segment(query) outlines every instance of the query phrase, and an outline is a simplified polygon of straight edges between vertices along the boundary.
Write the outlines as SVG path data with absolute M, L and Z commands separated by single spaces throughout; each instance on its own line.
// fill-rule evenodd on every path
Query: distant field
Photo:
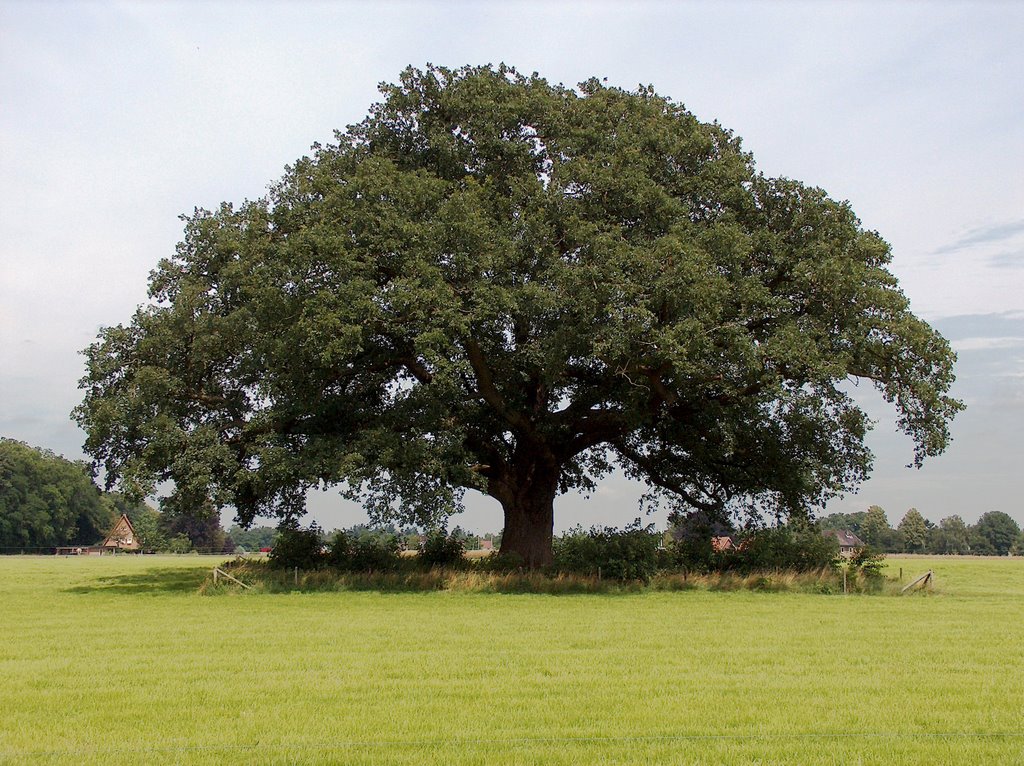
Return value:
M 347 593 L 199 595 L 196 588 L 217 559 L 190 557 L 49 558 L 0 556 L 0 763 L 523 764 L 663 763 L 668 764 L 933 764 L 1024 763 L 1024 559 L 891 559 L 890 572 L 903 567 L 906 580 L 932 567 L 938 576 L 936 594 L 906 597 L 703 591 L 572 596 L 447 593 Z

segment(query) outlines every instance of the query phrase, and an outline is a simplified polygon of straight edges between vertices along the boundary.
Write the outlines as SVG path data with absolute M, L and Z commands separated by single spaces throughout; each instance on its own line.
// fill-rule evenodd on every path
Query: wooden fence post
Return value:
M 229 574 L 223 571 L 218 568 L 214 568 L 213 572 L 214 578 L 214 582 L 217 583 L 220 577 L 222 577 L 241 586 L 246 589 L 251 589 L 251 586 L 241 581 Z
M 919 583 L 930 588 L 933 584 L 933 571 L 929 569 L 926 573 L 913 580 L 901 590 L 901 594 L 906 592 Z

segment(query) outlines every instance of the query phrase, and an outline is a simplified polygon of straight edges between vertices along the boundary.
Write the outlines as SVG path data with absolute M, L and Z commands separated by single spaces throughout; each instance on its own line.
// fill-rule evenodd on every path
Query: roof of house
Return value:
M 132 523 L 126 514 L 122 514 L 120 518 L 108 534 L 100 544 L 100 547 L 109 548 L 117 548 L 127 550 L 136 550 L 140 548 L 140 544 Z
M 824 534 L 835 537 L 838 541 L 841 547 L 862 547 L 864 544 L 860 538 L 849 530 L 826 530 Z

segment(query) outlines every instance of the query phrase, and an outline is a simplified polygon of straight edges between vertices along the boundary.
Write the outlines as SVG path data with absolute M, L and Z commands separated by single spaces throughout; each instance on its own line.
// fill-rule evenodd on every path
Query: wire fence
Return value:
M 169 551 L 147 551 L 97 550 L 97 546 L 77 545 L 62 545 L 60 546 L 25 547 L 14 546 L 0 547 L 0 556 L 60 556 L 64 557 L 83 556 L 136 556 L 143 555 L 176 556 L 181 557 L 193 555 L 218 556 L 228 556 L 259 553 L 259 551 L 249 551 L 241 549 L 229 550 L 222 548 L 193 548 L 187 552 L 177 553 Z

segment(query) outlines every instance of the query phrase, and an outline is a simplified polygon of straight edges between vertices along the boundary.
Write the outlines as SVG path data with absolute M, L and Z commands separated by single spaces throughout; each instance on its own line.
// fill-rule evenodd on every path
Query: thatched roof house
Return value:
M 104 550 L 139 551 L 141 545 L 131 522 L 126 514 L 122 514 L 120 518 L 98 547 Z
M 713 536 L 711 539 L 711 547 L 713 552 L 719 553 L 734 549 L 736 548 L 731 537 L 729 536 Z

